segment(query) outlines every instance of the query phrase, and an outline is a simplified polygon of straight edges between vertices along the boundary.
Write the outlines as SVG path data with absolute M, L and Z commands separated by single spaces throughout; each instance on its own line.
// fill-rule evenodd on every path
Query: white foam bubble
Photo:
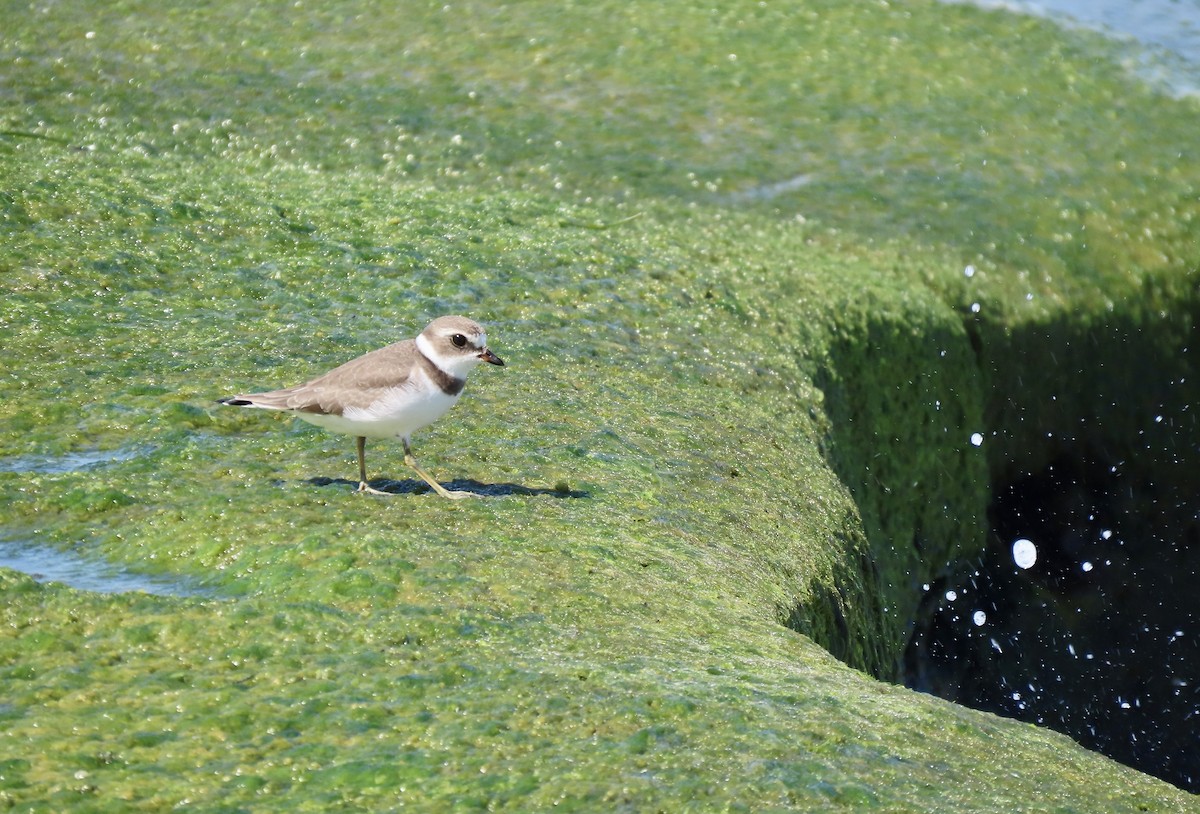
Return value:
M 1015 541 L 1012 546 L 1012 553 L 1014 561 L 1018 567 L 1025 569 L 1029 569 L 1036 563 L 1037 557 L 1037 549 L 1033 542 L 1024 538 L 1020 538 Z

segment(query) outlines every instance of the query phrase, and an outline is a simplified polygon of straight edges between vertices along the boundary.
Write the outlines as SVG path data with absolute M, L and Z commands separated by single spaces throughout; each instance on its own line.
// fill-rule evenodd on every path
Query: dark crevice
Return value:
M 832 587 L 786 620 L 852 666 L 965 705 L 1053 728 L 1106 755 L 1193 792 L 1200 792 L 1200 329 L 1200 293 L 1183 277 L 1174 284 L 1153 280 L 1127 298 L 1029 321 L 964 312 L 948 315 L 918 297 L 896 310 L 867 302 L 846 307 L 844 325 L 816 378 L 829 424 L 826 458 L 852 495 L 866 540 L 852 541 L 869 561 L 853 569 L 854 551 L 846 551 Z M 1020 544 L 1035 561 L 1013 555 Z
M 987 451 L 990 475 L 987 543 L 981 555 L 946 564 L 943 575 L 925 584 L 902 666 L 906 685 L 972 707 L 1059 730 L 1085 746 L 1190 791 L 1200 792 L 1200 431 L 1195 406 L 1200 395 L 1192 348 L 1196 348 L 1195 303 L 1184 302 L 1168 310 L 1047 325 L 1009 335 L 998 329 L 981 331 L 980 356 L 989 384 Z M 1014 553 L 1019 540 L 1026 553 L 1037 553 L 1032 563 Z

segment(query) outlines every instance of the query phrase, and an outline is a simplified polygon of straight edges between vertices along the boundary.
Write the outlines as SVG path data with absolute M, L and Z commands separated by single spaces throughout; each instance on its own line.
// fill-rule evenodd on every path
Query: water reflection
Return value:
M 194 596 L 207 594 L 200 586 L 183 579 L 140 574 L 118 568 L 110 563 L 80 556 L 71 552 L 23 541 L 0 541 L 0 567 L 22 572 L 41 582 L 59 582 L 76 589 L 104 593 L 140 592 L 166 596 Z

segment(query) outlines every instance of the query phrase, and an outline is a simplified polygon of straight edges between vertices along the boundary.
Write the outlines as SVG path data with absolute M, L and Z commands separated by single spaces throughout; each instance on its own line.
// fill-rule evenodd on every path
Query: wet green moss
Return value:
M 1036 799 L 1049 810 L 1176 810 L 1187 801 L 1171 789 L 1073 747 L 1063 738 L 915 695 L 864 675 L 892 676 L 917 585 L 979 541 L 986 458 L 968 442 L 986 410 L 969 315 L 976 301 L 996 331 L 1151 289 L 1169 309 L 1195 272 L 1195 108 L 1152 97 L 1106 65 L 1103 45 L 967 9 L 842 3 L 787 8 L 735 3 L 723 12 L 631 4 L 546 6 L 228 5 L 174 8 L 120 1 L 97 10 L 68 3 L 13 15 L 0 38 L 10 102 L 0 123 L 4 364 L 0 453 L 6 461 L 68 461 L 67 452 L 117 451 L 89 466 L 3 467 L 3 532 L 203 581 L 213 597 L 98 596 L 2 574 L 0 797 L 18 808 L 158 810 L 187 801 L 197 810 L 478 809 L 835 809 L 1012 811 Z M 440 479 L 491 492 L 487 499 L 452 505 L 421 492 L 393 446 L 370 447 L 372 475 L 398 479 L 391 499 L 353 494 L 354 443 L 270 416 L 217 408 L 219 395 L 294 382 L 414 331 L 446 311 L 479 317 L 509 367 L 476 372 L 457 411 L 417 439 L 416 454 Z M 772 184 L 811 172 L 814 180 L 778 194 Z

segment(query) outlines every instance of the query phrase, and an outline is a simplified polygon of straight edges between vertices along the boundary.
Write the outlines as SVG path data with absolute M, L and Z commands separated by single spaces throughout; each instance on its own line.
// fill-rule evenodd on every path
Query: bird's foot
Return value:
M 455 500 L 481 496 L 473 492 L 454 490 L 448 490 L 439 483 L 419 466 L 405 442 L 405 463 L 428 485 L 439 495 L 444 498 Z
M 456 500 L 461 499 L 480 497 L 480 495 L 474 492 L 457 490 L 446 490 L 444 487 L 437 490 L 437 493 L 443 497 Z
M 357 492 L 386 496 L 393 496 L 393 494 L 389 492 L 373 488 L 366 481 L 360 481 Z

